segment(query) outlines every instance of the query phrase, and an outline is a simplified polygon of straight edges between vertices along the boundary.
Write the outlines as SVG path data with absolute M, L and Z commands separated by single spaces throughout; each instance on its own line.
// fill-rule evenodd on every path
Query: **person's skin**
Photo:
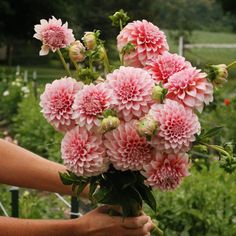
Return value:
M 77 219 L 69 220 L 41 220 L 19 219 L 8 217 L 0 217 L 0 233 L 4 232 L 4 236 L 11 236 L 15 235 L 22 236 L 30 235 L 39 236 L 61 236 L 68 235 L 72 236 L 76 235 L 83 236 L 107 236 L 113 235 L 120 236 L 136 236 L 150 235 L 153 225 L 150 217 L 144 215 L 137 217 L 124 218 L 116 216 L 110 216 L 107 214 L 108 206 L 102 206 Z M 67 194 L 72 194 L 71 188 L 62 184 L 58 172 L 63 172 L 67 169 L 63 165 L 47 160 L 20 147 L 0 139 L 0 183 L 23 187 Z M 86 190 L 83 196 L 87 195 Z

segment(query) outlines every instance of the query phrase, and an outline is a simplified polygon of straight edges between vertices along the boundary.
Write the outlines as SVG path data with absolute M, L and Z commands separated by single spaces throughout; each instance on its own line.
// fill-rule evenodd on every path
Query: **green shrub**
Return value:
M 41 109 L 39 105 L 39 101 L 31 94 L 27 97 L 23 98 L 18 107 L 18 112 L 14 118 L 13 132 L 20 145 L 33 152 L 38 154 L 42 156 L 59 162 L 61 158 L 60 157 L 60 146 L 61 140 L 63 135 L 55 131 L 53 127 L 47 122 L 40 111 Z

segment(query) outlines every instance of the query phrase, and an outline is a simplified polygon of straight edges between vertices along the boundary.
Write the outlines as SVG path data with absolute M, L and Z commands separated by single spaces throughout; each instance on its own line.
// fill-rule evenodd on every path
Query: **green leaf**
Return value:
M 116 199 L 116 198 L 113 193 L 112 195 L 112 190 L 107 188 L 102 188 L 102 187 L 98 189 L 94 192 L 93 196 L 97 203 L 110 204 L 117 204 Z
M 200 141 L 205 139 L 208 138 L 215 136 L 223 129 L 223 126 L 217 126 L 219 127 L 215 127 L 209 130 L 204 133 L 200 134 L 197 138 L 197 141 Z
M 142 207 L 142 197 L 138 191 L 134 186 L 129 186 L 129 187 L 119 193 L 120 195 L 120 205 L 122 206 L 123 214 L 124 217 L 129 216 L 136 216 L 140 214 Z
M 148 187 L 144 184 L 139 184 L 137 187 L 138 190 L 142 197 L 142 198 L 147 205 L 156 213 L 157 209 L 156 199 L 155 198 L 150 188 Z
M 89 178 L 86 182 L 82 182 L 82 180 L 78 186 L 76 193 L 78 197 L 79 197 L 79 196 L 88 184 L 89 182 Z
M 74 179 L 72 179 L 70 175 L 67 173 L 63 173 L 59 172 L 59 175 L 61 180 L 64 185 L 72 185 L 74 183 Z

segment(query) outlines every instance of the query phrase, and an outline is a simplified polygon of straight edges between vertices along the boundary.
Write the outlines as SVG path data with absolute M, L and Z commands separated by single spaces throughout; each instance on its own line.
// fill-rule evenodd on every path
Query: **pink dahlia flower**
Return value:
M 105 148 L 103 144 L 102 136 L 93 133 L 88 131 L 85 127 L 80 127 L 78 126 L 68 132 L 67 132 L 62 141 L 61 148 L 62 158 L 66 167 L 75 174 L 79 176 L 94 176 L 100 174 L 104 172 L 108 169 L 108 158 L 106 157 L 106 153 Z
M 169 77 L 178 72 L 184 69 L 192 67 L 191 66 L 190 62 L 185 61 L 185 58 L 176 54 L 172 54 L 168 52 L 166 52 L 162 55 L 161 55 L 157 58 L 156 58 L 149 62 L 145 68 L 146 69 L 148 70 L 154 80 L 159 83 L 161 82 L 163 84 L 167 83 Z
M 213 85 L 207 81 L 207 74 L 201 72 L 195 68 L 189 68 L 178 72 L 169 77 L 168 82 L 163 86 L 168 89 L 168 93 L 166 97 L 171 99 L 180 102 L 184 105 L 193 109 L 197 109 L 200 113 L 203 109 L 204 105 L 204 102 L 207 106 L 209 103 L 213 101 Z
M 98 127 L 99 126 L 101 121 L 99 118 L 102 114 L 104 110 L 109 109 L 111 104 L 113 103 L 112 92 L 112 91 L 106 88 L 103 83 L 99 83 L 101 84 L 94 85 L 92 84 L 84 86 L 84 88 L 77 95 L 75 99 L 75 101 L 73 105 L 73 117 L 76 121 L 79 126 L 86 126 L 89 130 L 94 127 Z
M 69 77 L 65 77 L 58 80 L 53 81 L 52 84 L 47 84 L 44 93 L 40 97 L 40 105 L 42 108 L 42 112 L 47 121 L 54 126 L 57 130 L 61 131 L 65 131 L 69 130 L 75 126 L 75 122 L 72 118 L 72 105 L 74 101 L 76 93 L 82 88 L 82 83 L 79 83 L 75 80 Z
M 140 137 L 136 130 L 136 121 L 134 120 L 127 123 L 122 123 L 118 128 L 111 131 L 105 134 L 105 145 L 107 149 L 107 153 L 113 165 L 116 169 L 124 171 L 129 170 L 135 171 L 143 169 L 143 165 L 149 163 L 152 159 L 152 148 L 150 144 L 148 144 L 145 137 Z
M 183 178 L 189 175 L 188 168 L 189 164 L 188 163 L 188 155 L 184 153 L 176 154 L 165 154 L 157 153 L 154 160 L 152 161 L 148 164 L 144 166 L 144 170 L 143 175 L 147 178 L 145 182 L 146 182 L 146 184 L 154 188 L 157 188 L 164 191 L 171 190 L 175 189 L 181 182 Z
M 131 43 L 134 45 L 135 49 L 132 51 L 125 53 L 124 58 L 123 57 L 125 66 L 141 67 L 145 67 L 147 61 L 158 56 L 162 54 L 169 49 L 164 32 L 160 31 L 158 27 L 149 22 L 143 20 L 141 21 L 135 21 L 127 24 L 117 37 L 117 47 L 119 52 L 121 53 L 123 48 L 129 43 Z
M 54 53 L 58 49 L 67 47 L 69 44 L 75 41 L 75 39 L 71 29 L 68 29 L 68 23 L 62 24 L 61 18 L 57 20 L 55 17 L 53 17 L 47 21 L 44 19 L 40 20 L 40 24 L 36 25 L 35 26 L 34 28 L 36 33 L 34 35 L 35 38 L 39 40 L 43 43 L 41 50 L 39 54 L 42 55 L 47 55 L 51 49 Z
M 128 121 L 134 118 L 139 118 L 147 113 L 153 101 L 151 97 L 153 86 L 154 88 L 154 82 L 149 74 L 144 70 L 139 68 L 127 67 L 121 67 L 112 73 L 107 75 L 107 81 L 108 88 L 112 89 L 115 100 L 114 108 L 125 121 Z
M 157 104 L 153 105 L 151 109 L 149 114 L 158 122 L 158 131 L 157 135 L 152 138 L 152 143 L 159 151 L 169 153 L 175 153 L 184 152 L 188 151 L 191 147 L 191 143 L 195 140 L 195 134 L 198 134 L 200 131 L 200 124 L 197 115 L 193 113 L 191 109 L 187 108 L 175 101 L 169 100 L 167 98 L 165 104 Z

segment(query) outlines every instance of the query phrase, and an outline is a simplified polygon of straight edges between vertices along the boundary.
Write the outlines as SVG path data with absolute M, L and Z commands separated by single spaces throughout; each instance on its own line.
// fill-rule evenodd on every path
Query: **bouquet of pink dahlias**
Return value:
M 61 146 L 61 154 L 65 165 L 68 169 L 68 173 L 60 173 L 61 180 L 67 185 L 71 185 L 78 196 L 85 187 L 89 185 L 89 196 L 92 202 L 121 206 L 123 216 L 135 216 L 141 213 L 143 200 L 156 212 L 156 202 L 152 190 L 157 189 L 164 191 L 172 190 L 179 186 L 185 177 L 189 176 L 189 169 L 191 162 L 191 149 L 205 150 L 211 148 L 219 152 L 222 166 L 229 171 L 235 169 L 235 160 L 231 151 L 227 145 L 223 147 L 207 143 L 210 137 L 216 134 L 220 130 L 220 126 L 207 131 L 201 131 L 198 113 L 203 111 L 204 107 L 213 101 L 214 85 L 219 85 L 225 82 L 228 74 L 226 65 L 214 65 L 208 68 L 208 74 L 194 67 L 184 57 L 170 53 L 165 34 L 156 26 L 146 20 L 136 21 L 126 24 L 128 18 L 125 12 L 121 11 L 110 17 L 114 26 L 119 26 L 121 31 L 117 37 L 117 46 L 122 66 L 114 68 L 110 65 L 103 41 L 99 39 L 99 31 L 86 32 L 81 41 L 75 39 L 72 31 L 67 24 L 52 17 L 49 21 L 41 20 L 39 25 L 34 26 L 36 33 L 34 37 L 42 41 L 42 48 L 39 55 L 46 55 L 49 51 L 57 52 L 68 76 L 47 84 L 44 92 L 40 98 L 40 104 L 44 116 L 51 125 L 57 130 L 65 133 Z M 67 53 L 75 70 L 70 70 L 60 50 L 64 48 Z

